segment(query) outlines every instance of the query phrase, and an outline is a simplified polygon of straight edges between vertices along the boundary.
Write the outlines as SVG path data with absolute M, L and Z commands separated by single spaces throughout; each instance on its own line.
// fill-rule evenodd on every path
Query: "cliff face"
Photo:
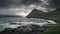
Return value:
M 31 18 L 40 18 L 40 16 L 44 15 L 44 12 L 34 9 L 35 10 L 31 10 L 33 11 L 26 17 Z
M 44 12 L 34 9 L 35 10 L 31 10 L 33 11 L 26 17 L 29 18 L 41 18 L 46 19 L 53 20 L 59 23 L 60 21 L 60 8 L 58 9 L 54 10 L 56 11 Z

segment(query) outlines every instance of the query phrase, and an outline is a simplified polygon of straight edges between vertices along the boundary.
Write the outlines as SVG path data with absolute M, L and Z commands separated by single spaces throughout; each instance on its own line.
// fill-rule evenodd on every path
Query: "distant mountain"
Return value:
M 59 23 L 60 21 L 60 8 L 59 8 L 54 11 L 44 12 L 36 9 L 32 10 L 32 12 L 26 17 L 29 18 L 41 18 L 46 19 L 53 20 Z
M 0 13 L 0 17 L 21 17 L 23 16 L 13 15 L 1 15 Z

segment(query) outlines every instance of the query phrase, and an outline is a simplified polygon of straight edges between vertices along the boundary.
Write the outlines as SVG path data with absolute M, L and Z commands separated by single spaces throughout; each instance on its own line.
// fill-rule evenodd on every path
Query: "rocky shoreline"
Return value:
M 7 28 L 3 31 L 0 32 L 0 34 L 40 34 L 50 26 L 43 26 L 41 27 L 37 25 L 31 25 L 29 26 L 20 26 L 16 28 L 12 29 L 13 28 Z

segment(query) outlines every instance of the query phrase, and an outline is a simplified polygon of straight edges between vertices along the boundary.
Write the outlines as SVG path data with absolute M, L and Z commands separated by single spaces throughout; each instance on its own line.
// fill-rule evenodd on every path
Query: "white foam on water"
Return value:
M 31 24 L 37 25 L 40 26 L 51 24 L 54 25 L 52 24 L 57 24 L 57 23 L 51 20 L 48 20 L 45 22 L 40 23 L 42 22 L 37 23 L 39 22 L 35 23 L 37 22 L 14 22 L 17 24 L 9 25 L 7 26 L 10 28 L 17 28 L 18 26 L 27 26 Z M 20 24 L 21 25 L 19 25 L 19 24 Z
M 48 23 L 51 24 L 57 24 L 55 21 L 51 20 L 47 20 Z
M 52 20 L 39 19 L 33 18 L 28 18 L 30 19 L 23 18 L 21 22 L 20 21 L 16 22 L 15 20 L 15 22 L 3 23 L 0 24 L 1 28 L 0 26 L 0 31 L 4 30 L 6 28 L 13 28 L 13 29 L 18 27 L 21 26 L 28 26 L 32 24 L 33 25 L 37 25 L 43 27 L 41 26 L 52 24 L 53 25 L 54 24 L 58 24 Z M 3 22 L 2 20 L 1 22 Z

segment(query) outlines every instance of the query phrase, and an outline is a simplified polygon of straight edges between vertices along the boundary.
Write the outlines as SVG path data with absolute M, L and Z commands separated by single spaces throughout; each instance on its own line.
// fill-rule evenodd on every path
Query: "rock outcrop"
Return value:
M 36 25 L 32 25 L 32 24 L 29 26 L 20 26 L 16 28 L 12 29 L 11 28 L 7 28 L 3 31 L 0 32 L 0 34 L 39 34 L 45 30 L 46 30 L 47 26 L 45 27 L 46 26 L 41 27 Z

